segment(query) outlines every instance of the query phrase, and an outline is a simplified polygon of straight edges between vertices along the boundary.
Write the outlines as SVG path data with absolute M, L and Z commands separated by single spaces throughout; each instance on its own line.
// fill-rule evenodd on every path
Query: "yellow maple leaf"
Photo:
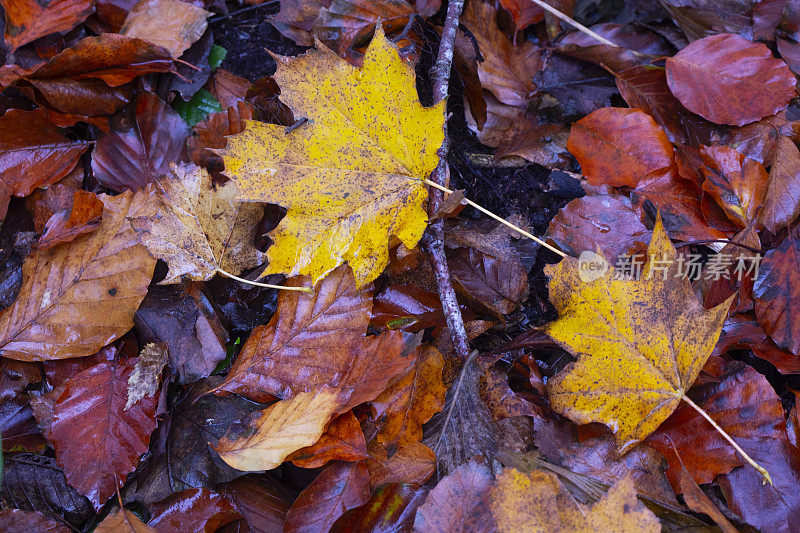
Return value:
M 387 40 L 379 26 L 364 58 L 363 68 L 353 67 L 319 42 L 316 49 L 298 57 L 277 57 L 278 71 L 274 77 L 282 89 L 281 100 L 291 107 L 297 117 L 306 117 L 310 122 L 287 133 L 284 127 L 251 121 L 244 132 L 228 138 L 228 147 L 217 152 L 224 158 L 226 174 L 238 185 L 240 200 L 276 203 L 287 208 L 289 212 L 270 236 L 274 242 L 268 252 L 269 264 L 263 275 L 281 273 L 290 276 L 309 274 L 315 282 L 346 260 L 352 268 L 359 287 L 375 279 L 388 263 L 388 242 L 393 234 L 409 249 L 416 247 L 428 220 L 423 205 L 428 193 L 423 182 L 438 164 L 437 151 L 444 139 L 444 101 L 427 109 L 420 104 L 415 87 L 415 75 L 412 66 L 402 61 L 395 46 Z
M 649 260 L 638 280 L 615 279 L 613 268 L 609 269 L 602 278 L 586 283 L 580 279 L 578 261 L 570 257 L 548 268 L 550 297 L 560 316 L 546 327 L 548 335 L 579 358 L 549 382 L 548 389 L 554 409 L 578 423 L 601 422 L 613 430 L 622 453 L 654 431 L 676 408 L 700 372 L 718 340 L 731 299 L 707 311 L 695 296 L 688 278 L 679 274 L 676 250 L 670 241 L 659 218 L 654 229 L 648 252 Z
M 490 508 L 499 532 L 529 531 L 536 532 L 568 531 L 573 532 L 661 532 L 661 525 L 655 515 L 639 502 L 632 478 L 628 476 L 620 480 L 595 504 L 591 507 L 577 503 L 566 490 L 555 475 L 541 470 L 535 470 L 527 474 L 512 468 L 505 468 L 499 476 L 489 495 Z

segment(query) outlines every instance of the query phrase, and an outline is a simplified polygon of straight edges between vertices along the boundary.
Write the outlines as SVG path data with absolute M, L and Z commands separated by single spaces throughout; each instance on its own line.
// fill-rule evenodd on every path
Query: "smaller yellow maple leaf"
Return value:
M 699 374 L 717 342 L 732 299 L 708 311 L 695 296 L 687 277 L 679 275 L 676 251 L 658 218 L 648 250 L 650 259 L 638 280 L 615 279 L 614 270 L 610 268 L 601 279 L 586 283 L 580 279 L 577 260 L 568 258 L 548 268 L 550 298 L 559 313 L 559 318 L 546 327 L 547 334 L 579 359 L 549 381 L 548 388 L 553 408 L 577 423 L 601 422 L 613 430 L 622 453 L 654 431 L 675 409 Z M 667 269 L 655 268 L 656 263 Z
M 396 47 L 388 41 L 379 25 L 360 69 L 352 66 L 318 41 L 317 49 L 298 57 L 277 57 L 278 70 L 274 77 L 282 89 L 281 100 L 292 108 L 296 117 L 306 117 L 310 122 L 287 133 L 284 127 L 252 121 L 242 133 L 229 137 L 227 148 L 216 151 L 225 159 L 225 172 L 239 187 L 239 200 L 275 203 L 288 208 L 287 214 L 270 236 L 274 243 L 268 251 L 269 264 L 263 275 L 278 273 L 289 275 L 311 274 L 314 283 L 345 261 L 352 267 L 358 287 L 375 279 L 387 265 L 389 238 L 394 234 L 408 249 L 415 248 L 426 227 L 427 218 L 423 205 L 428 193 L 424 180 L 438 164 L 437 150 L 443 142 L 444 101 L 427 109 L 421 105 L 416 91 L 414 68 L 401 60 Z

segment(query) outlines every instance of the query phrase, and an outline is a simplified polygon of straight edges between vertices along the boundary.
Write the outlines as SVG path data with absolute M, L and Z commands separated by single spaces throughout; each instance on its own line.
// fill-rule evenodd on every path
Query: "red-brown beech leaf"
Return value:
M 667 81 L 672 92 L 686 108 L 715 123 L 741 126 L 774 114 L 785 108 L 795 95 L 796 79 L 784 61 L 775 58 L 764 44 L 751 42 L 737 35 L 729 34 L 717 34 L 697 40 L 666 61 Z
M 753 294 L 757 321 L 778 346 L 797 355 L 800 350 L 800 320 L 798 316 L 800 297 L 800 244 L 800 226 L 794 226 L 790 231 L 778 248 L 768 251 L 761 262 L 758 277 L 754 283 Z
M 321 8 L 330 6 L 332 0 L 286 0 L 280 3 L 280 11 L 268 20 L 284 35 L 294 41 L 301 46 L 314 46 L 314 40 L 313 29 Z
M 159 533 L 180 533 L 190 531 L 208 533 L 213 533 L 223 526 L 241 517 L 228 500 L 219 494 L 204 487 L 191 489 L 175 493 L 163 501 L 153 504 L 151 508 L 151 518 L 147 524 Z
M 270 533 L 281 531 L 293 499 L 291 492 L 276 479 L 269 474 L 251 474 L 217 486 L 217 491 L 226 498 L 245 519 L 250 531 L 254 533 Z
M 415 522 L 415 531 L 488 531 L 493 529 L 487 500 L 489 492 L 494 482 L 493 476 L 486 465 L 475 462 L 470 462 L 460 466 L 440 481 L 436 487 L 430 491 L 424 503 L 417 511 Z
M 140 243 L 127 218 L 133 216 L 149 202 L 156 201 L 151 189 L 112 197 L 105 195 L 99 196 L 104 205 L 104 217 L 98 229 L 69 243 L 31 254 L 23 264 L 24 281 L 16 302 L 0 314 L 0 356 L 27 361 L 59 359 L 91 355 L 132 328 L 135 311 L 146 294 L 156 262 Z
M 92 166 L 95 176 L 100 183 L 117 191 L 135 190 L 157 180 L 168 173 L 170 163 L 185 159 L 185 143 L 190 131 L 188 126 L 178 114 L 153 93 L 141 93 L 137 102 L 135 124 L 126 132 L 115 132 L 98 139 L 92 158 Z
M 713 355 L 724 356 L 729 350 L 738 349 L 750 349 L 756 357 L 763 359 L 771 363 L 783 374 L 800 374 L 800 358 L 789 352 L 779 349 L 759 325 L 751 313 L 741 314 L 737 313 L 727 318 L 723 325 L 721 336 L 714 349 Z
M 609 107 L 599 109 L 572 125 L 567 147 L 580 163 L 583 173 L 591 185 L 625 186 L 634 187 L 648 175 L 668 168 L 673 163 L 673 149 L 663 129 L 648 115 L 641 110 Z
M 763 208 L 759 214 L 758 221 L 771 233 L 776 234 L 782 229 L 792 223 L 800 214 L 800 151 L 792 140 L 782 134 L 777 141 L 774 157 L 770 171 Z
M 298 450 L 287 457 L 286 461 L 291 461 L 297 466 L 303 468 L 318 468 L 331 461 L 337 460 L 344 461 L 357 461 L 369 457 L 366 441 L 361 426 L 352 411 L 348 411 L 331 421 L 323 434 L 315 444 Z
M 378 22 L 382 24 L 384 31 L 388 34 L 402 31 L 408 22 L 409 17 L 416 11 L 411 4 L 405 0 L 333 0 L 328 6 L 320 9 L 318 17 L 314 25 L 314 34 L 323 42 L 327 44 L 333 49 L 350 50 L 364 46 L 368 43 Z
M 429 479 L 436 469 L 436 455 L 427 445 L 418 442 L 400 445 L 398 449 L 389 458 L 386 448 L 374 439 L 369 446 L 371 456 L 366 462 L 370 475 L 370 485 L 372 489 L 384 484 L 396 482 L 420 486 Z
M 780 439 L 783 431 L 784 417 L 780 400 L 772 387 L 763 376 L 750 367 L 738 362 L 731 362 L 724 369 L 719 381 L 695 386 L 688 395 L 749 453 L 760 448 L 765 440 Z M 674 413 L 645 442 L 659 451 L 668 461 L 670 465 L 666 475 L 675 490 L 680 488 L 681 464 L 672 447 L 673 442 L 686 468 L 698 484 L 711 483 L 717 475 L 728 472 L 745 463 L 722 436 L 700 415 L 685 403 L 681 403 Z M 713 357 L 710 362 L 713 366 L 724 362 Z
M 375 296 L 373 312 L 372 325 L 381 329 L 395 329 L 415 333 L 434 326 L 433 333 L 436 337 L 445 325 L 445 319 L 440 300 L 435 293 L 411 284 L 395 284 L 387 287 Z
M 287 533 L 328 531 L 332 525 L 345 511 L 363 505 L 369 498 L 369 474 L 366 464 L 362 461 L 353 463 L 345 462 L 335 462 L 324 469 L 306 489 L 302 491 L 288 511 L 283 531 Z
M 94 231 L 100 224 L 103 211 L 103 203 L 94 193 L 83 190 L 79 190 L 74 193 L 72 205 L 70 209 L 60 211 L 54 214 L 45 225 L 44 232 L 38 243 L 39 249 L 46 249 L 61 243 L 69 242 L 81 235 Z
M 69 533 L 72 529 L 36 511 L 27 512 L 22 510 L 10 508 L 0 511 L 0 531 L 7 533 Z
M 477 69 L 478 75 L 483 88 L 491 92 L 501 103 L 513 106 L 526 106 L 532 99 L 537 89 L 532 79 L 542 67 L 541 50 L 535 44 L 523 39 L 516 45 L 498 28 L 496 21 L 497 10 L 489 2 L 468 2 L 465 8 L 462 23 L 472 32 L 483 57 L 483 61 L 478 62 Z
M 148 449 L 150 435 L 157 425 L 155 417 L 157 397 L 146 397 L 126 410 L 128 380 L 137 359 L 131 358 L 119 361 L 103 362 L 82 372 L 68 381 L 54 408 L 54 417 L 49 436 L 54 447 L 57 460 L 64 470 L 68 482 L 88 498 L 98 510 L 123 482 L 128 473 L 134 470 L 141 455 Z
M 237 393 L 259 401 L 268 401 L 276 397 L 287 399 L 302 391 L 312 390 L 315 386 L 334 385 L 350 367 L 354 355 L 363 342 L 369 321 L 372 304 L 372 287 L 357 290 L 352 272 L 348 266 L 340 266 L 318 283 L 312 294 L 295 291 L 284 291 L 280 293 L 276 311 L 268 325 L 255 327 L 222 385 L 216 389 L 219 393 Z M 287 285 L 298 286 L 311 284 L 308 277 L 298 277 L 288 281 Z
M 1 3 L 5 12 L 5 43 L 10 46 L 9 52 L 13 52 L 21 46 L 49 34 L 69 31 L 89 16 L 94 10 L 94 0 L 57 0 L 44 3 L 36 0 L 3 0 Z
M 471 248 L 460 248 L 447 255 L 450 270 L 456 289 L 480 308 L 485 309 L 502 321 L 504 315 L 512 313 L 528 298 L 530 288 L 528 282 L 526 269 L 517 261 L 504 261 Z
M 673 53 L 674 49 L 665 39 L 656 33 L 645 28 L 630 24 L 601 23 L 591 26 L 592 31 L 617 45 L 613 46 L 600 43 L 594 37 L 582 32 L 574 32 L 568 34 L 558 42 L 555 49 L 561 54 L 602 66 L 615 72 L 619 72 L 638 65 L 646 65 Z
M 595 251 L 598 246 L 613 264 L 619 255 L 638 249 L 644 249 L 650 240 L 651 232 L 644 226 L 639 215 L 633 208 L 629 198 L 614 194 L 587 194 L 586 196 L 573 200 L 558 212 L 551 222 L 546 235 L 557 243 L 560 248 L 571 255 L 577 256 L 584 251 Z
M 0 222 L 4 219 L 11 196 L 23 197 L 32 193 L 34 189 L 51 185 L 70 173 L 89 146 L 86 142 L 68 140 L 48 118 L 45 110 L 37 109 L 30 111 L 13 109 L 6 112 L 0 119 Z

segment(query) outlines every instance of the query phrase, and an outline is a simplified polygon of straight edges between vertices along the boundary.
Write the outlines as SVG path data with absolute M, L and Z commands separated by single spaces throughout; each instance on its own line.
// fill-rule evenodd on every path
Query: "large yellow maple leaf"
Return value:
M 615 279 L 614 270 L 609 268 L 604 277 L 588 283 L 580 279 L 577 259 L 567 258 L 548 268 L 550 298 L 559 313 L 559 318 L 546 327 L 547 334 L 579 359 L 547 384 L 553 408 L 578 423 L 600 422 L 612 428 L 622 453 L 655 430 L 675 409 L 697 377 L 717 342 L 731 299 L 710 310 L 705 309 L 695 295 L 688 279 L 679 272 L 680 266 L 675 249 L 668 237 L 659 218 L 654 229 L 648 252 L 649 261 L 637 280 Z
M 353 67 L 319 42 L 316 49 L 298 57 L 277 57 L 278 70 L 274 77 L 282 89 L 281 100 L 292 108 L 296 117 L 306 117 L 309 122 L 287 133 L 284 127 L 251 121 L 244 132 L 228 138 L 227 148 L 217 151 L 225 160 L 226 175 L 237 183 L 240 200 L 275 203 L 288 208 L 287 215 L 270 235 L 274 243 L 269 250 L 266 274 L 311 275 L 315 282 L 346 260 L 352 268 L 359 287 L 375 279 L 387 264 L 389 238 L 396 235 L 408 249 L 416 246 L 428 222 L 423 205 L 428 193 L 423 182 L 438 164 L 437 150 L 443 142 L 444 102 L 427 109 L 420 104 L 415 87 L 415 74 L 411 65 L 402 61 L 397 50 L 378 27 L 360 68 Z

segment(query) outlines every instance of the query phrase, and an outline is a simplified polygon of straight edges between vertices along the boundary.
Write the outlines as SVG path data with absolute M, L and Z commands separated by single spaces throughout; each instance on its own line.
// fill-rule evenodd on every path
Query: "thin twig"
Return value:
M 264 288 L 268 288 L 281 290 L 298 291 L 302 292 L 313 293 L 313 289 L 306 287 L 300 287 L 284 286 L 262 283 L 249 280 L 239 277 L 217 267 L 216 272 L 224 276 L 246 284 Z
M 554 8 L 542 0 L 530 0 L 534 3 L 558 18 L 566 22 L 582 32 L 604 44 L 615 47 L 619 47 L 618 45 L 598 34 L 562 12 Z
M 430 238 L 426 239 L 425 246 L 432 259 L 440 298 L 448 327 L 457 356 L 466 362 L 470 354 L 468 339 L 463 320 L 451 280 L 444 249 L 444 227 L 442 218 L 432 221 L 430 228 Z M 434 80 L 433 91 L 433 102 L 439 102 L 445 99 L 448 93 L 450 72 L 453 58 L 455 40 L 464 3 L 464 0 L 451 0 L 448 4 L 447 12 L 436 61 L 431 70 L 431 74 Z M 439 162 L 431 177 L 433 182 L 440 186 L 445 186 L 448 167 L 447 158 L 449 147 L 446 121 L 444 127 L 444 141 L 438 151 Z M 441 189 L 434 187 L 431 192 L 431 212 L 437 212 L 444 198 Z
M 757 254 L 761 254 L 763 250 L 753 247 L 730 240 L 726 239 L 702 239 L 704 240 L 685 241 L 687 242 L 678 243 L 674 245 L 676 249 L 679 248 L 692 245 L 701 245 L 715 243 L 723 243 L 736 246 L 747 250 Z
M 272 0 L 258 5 L 250 6 L 231 12 L 226 15 L 219 15 L 208 19 L 208 23 L 211 24 L 218 22 L 222 20 L 229 19 L 238 15 L 258 9 L 266 7 L 273 7 L 279 3 L 278 0 Z
M 463 202 L 475 208 L 490 217 L 496 220 L 535 242 L 561 256 L 562 257 L 567 257 L 567 254 L 533 235 L 499 216 L 467 198 L 463 198 L 462 202 Z M 455 192 L 430 180 L 426 179 L 423 182 L 448 194 L 452 194 Z
M 679 397 L 694 409 L 709 422 L 722 437 L 726 439 L 737 452 L 741 455 L 743 459 L 757 470 L 763 477 L 762 485 L 766 485 L 767 481 L 771 486 L 773 483 L 771 477 L 767 470 L 758 464 L 729 436 L 707 413 L 684 394 Z

